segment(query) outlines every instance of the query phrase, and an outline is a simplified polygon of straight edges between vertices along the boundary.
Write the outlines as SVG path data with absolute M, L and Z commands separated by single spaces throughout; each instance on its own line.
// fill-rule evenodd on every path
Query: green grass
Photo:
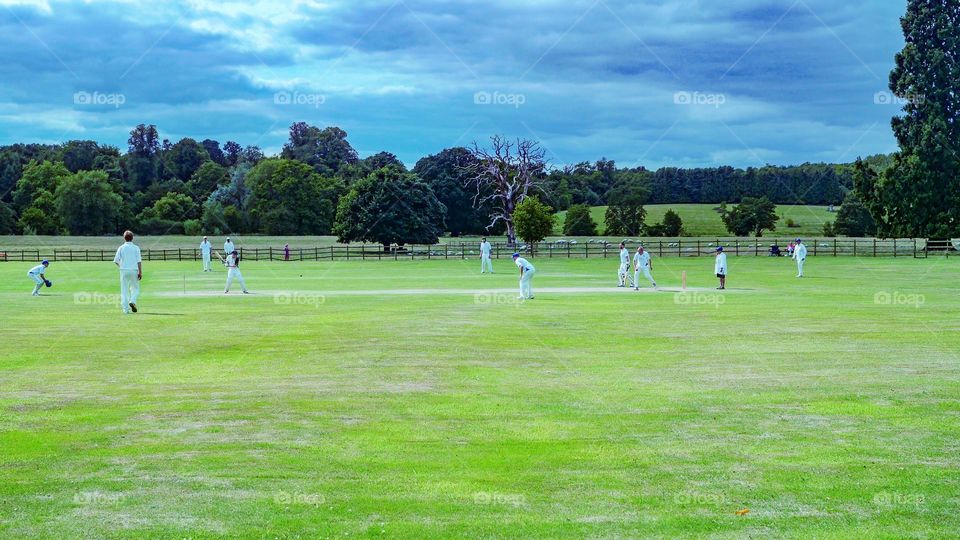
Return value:
M 666 211 L 672 209 L 680 215 L 687 235 L 695 237 L 724 237 L 729 236 L 717 211 L 719 204 L 668 204 L 664 205 L 647 205 L 646 224 L 653 224 L 661 222 Z M 824 223 L 834 221 L 836 214 L 829 212 L 825 206 L 801 206 L 779 205 L 776 210 L 781 219 L 778 222 L 776 231 L 765 235 L 771 237 L 822 236 Z M 599 231 L 603 234 L 606 206 L 591 207 L 591 216 L 597 224 Z M 561 235 L 565 212 L 559 212 L 555 232 Z M 792 219 L 798 227 L 787 227 L 786 219 Z
M 537 259 L 536 299 L 519 305 L 512 299 L 517 277 L 507 261 L 498 261 L 494 276 L 479 276 L 477 262 L 246 263 L 243 272 L 255 296 L 221 295 L 224 273 L 201 274 L 196 263 L 148 263 L 138 315 L 122 316 L 111 302 L 118 279 L 110 263 L 54 263 L 47 274 L 56 284 L 40 298 L 30 298 L 26 264 L 0 263 L 0 318 L 3 322 L 0 384 L 0 538 L 423 537 L 947 538 L 960 536 L 957 436 L 960 432 L 959 271 L 956 260 L 812 258 L 801 281 L 787 259 L 731 258 L 730 291 L 715 292 L 711 258 L 655 259 L 654 274 L 663 288 L 677 287 L 685 270 L 692 293 L 630 291 L 561 293 L 558 287 L 607 287 L 615 277 L 614 260 Z

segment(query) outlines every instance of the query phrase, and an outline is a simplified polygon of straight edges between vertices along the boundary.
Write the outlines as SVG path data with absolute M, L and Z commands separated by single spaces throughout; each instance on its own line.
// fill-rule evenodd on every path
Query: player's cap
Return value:
M 717 248 L 716 246 L 716 250 L 717 252 L 721 252 L 723 251 L 723 247 L 722 246 L 718 246 Z
M 49 261 L 47 260 L 43 260 L 41 264 L 46 265 L 44 266 L 49 265 Z
M 513 258 L 517 258 L 520 257 L 520 253 L 518 252 L 514 252 L 512 256 Z
M 796 241 L 798 243 L 799 243 L 803 241 L 799 238 L 797 238 Z

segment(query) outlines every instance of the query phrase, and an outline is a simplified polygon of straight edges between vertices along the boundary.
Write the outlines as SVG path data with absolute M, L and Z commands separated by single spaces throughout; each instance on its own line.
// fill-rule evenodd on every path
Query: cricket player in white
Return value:
M 798 273 L 797 277 L 802 279 L 805 259 L 807 255 L 807 249 L 806 247 L 799 238 L 796 241 L 796 245 L 794 249 L 793 257 L 797 264 L 798 269 Z
M 651 275 L 652 263 L 650 254 L 644 250 L 643 246 L 639 246 L 633 260 L 634 268 L 634 290 L 639 290 L 639 278 L 641 271 L 651 283 L 654 288 L 658 287 Z
M 620 264 L 618 274 L 619 281 L 618 283 L 618 287 L 625 287 L 630 265 L 630 258 L 629 253 L 624 243 L 620 243 Z
M 28 272 L 28 276 L 36 283 L 31 296 L 40 296 L 39 291 L 46 281 L 45 272 L 46 269 L 49 265 L 49 261 L 43 260 L 41 264 L 31 268 Z
M 727 262 L 727 257 L 723 250 L 723 246 L 719 246 L 716 248 L 715 269 L 715 273 L 720 281 L 720 286 L 716 289 L 721 290 L 725 290 L 725 282 L 728 271 Z
M 234 244 L 229 237 L 227 237 L 223 247 L 225 256 L 231 254 L 236 249 Z
M 481 273 L 485 273 L 487 269 L 491 274 L 494 273 L 491 257 L 492 247 L 485 236 L 480 244 L 481 266 Z
M 238 252 L 235 250 L 228 254 L 225 263 L 228 269 L 226 284 L 224 293 L 227 294 L 234 279 L 238 279 L 244 294 L 249 294 L 242 275 L 239 269 L 239 263 L 240 261 Z
M 211 258 L 212 246 L 207 237 L 205 235 L 200 245 L 200 249 L 202 260 L 203 268 L 203 272 L 207 272 L 212 271 L 211 266 Z
M 519 284 L 520 290 L 520 299 L 533 299 L 534 297 L 532 289 L 531 281 L 536 271 L 535 267 L 518 253 L 514 253 L 513 258 L 520 271 L 520 280 Z
M 124 232 L 124 244 L 118 248 L 114 260 L 120 271 L 120 284 L 121 308 L 123 313 L 127 314 L 131 311 L 137 313 L 136 303 L 140 292 L 140 281 L 142 277 L 142 261 L 140 248 L 133 243 L 133 233 L 129 230 Z

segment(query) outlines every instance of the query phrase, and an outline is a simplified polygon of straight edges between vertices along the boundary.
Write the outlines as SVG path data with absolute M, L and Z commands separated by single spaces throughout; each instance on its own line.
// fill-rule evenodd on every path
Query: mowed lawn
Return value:
M 592 291 L 614 284 L 615 260 L 536 259 L 535 301 L 515 301 L 516 275 L 508 261 L 496 261 L 498 274 L 481 276 L 476 261 L 248 263 L 242 269 L 253 295 L 222 296 L 224 272 L 201 274 L 196 263 L 148 263 L 138 315 L 122 316 L 115 302 L 117 275 L 110 263 L 54 263 L 47 272 L 55 286 L 33 299 L 24 263 L 0 263 L 0 316 L 3 322 L 0 376 L 0 538 L 471 537 L 947 538 L 960 536 L 960 308 L 960 259 L 810 259 L 802 281 L 786 259 L 730 258 L 729 291 L 716 292 L 711 258 L 654 259 L 660 292 Z M 690 292 L 675 293 L 686 270 Z
M 665 213 L 672 209 L 681 217 L 686 235 L 698 237 L 726 237 L 730 236 L 723 223 L 720 215 L 716 210 L 720 204 L 660 204 L 644 206 L 647 212 L 645 223 L 651 225 L 662 222 Z M 787 238 L 800 236 L 819 237 L 823 235 L 823 225 L 828 222 L 833 222 L 836 217 L 836 212 L 830 213 L 827 206 L 777 205 L 777 213 L 780 217 L 776 231 L 764 233 L 769 238 Z M 603 235 L 604 229 L 606 206 L 591 207 L 591 216 L 598 226 L 598 231 Z M 559 212 L 554 233 L 561 235 L 566 212 Z M 787 219 L 793 220 L 795 227 L 788 227 Z

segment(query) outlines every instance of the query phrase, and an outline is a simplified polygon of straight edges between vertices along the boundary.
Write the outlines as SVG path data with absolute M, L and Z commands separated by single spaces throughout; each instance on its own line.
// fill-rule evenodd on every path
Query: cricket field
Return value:
M 717 292 L 711 257 L 653 259 L 660 291 L 616 289 L 616 260 L 533 259 L 535 300 L 517 301 L 517 269 L 507 260 L 495 260 L 496 275 L 479 275 L 479 261 L 411 261 L 242 264 L 250 295 L 223 294 L 224 268 L 203 274 L 199 263 L 145 262 L 140 313 L 123 316 L 118 306 L 118 273 L 111 263 L 53 263 L 46 273 L 55 285 L 32 298 L 27 263 L 0 262 L 0 538 L 416 538 L 439 537 L 498 538 L 956 538 L 960 529 L 960 259 L 811 258 L 801 280 L 789 259 L 731 257 L 728 290 Z M 679 292 L 683 271 L 688 275 L 687 292 Z

